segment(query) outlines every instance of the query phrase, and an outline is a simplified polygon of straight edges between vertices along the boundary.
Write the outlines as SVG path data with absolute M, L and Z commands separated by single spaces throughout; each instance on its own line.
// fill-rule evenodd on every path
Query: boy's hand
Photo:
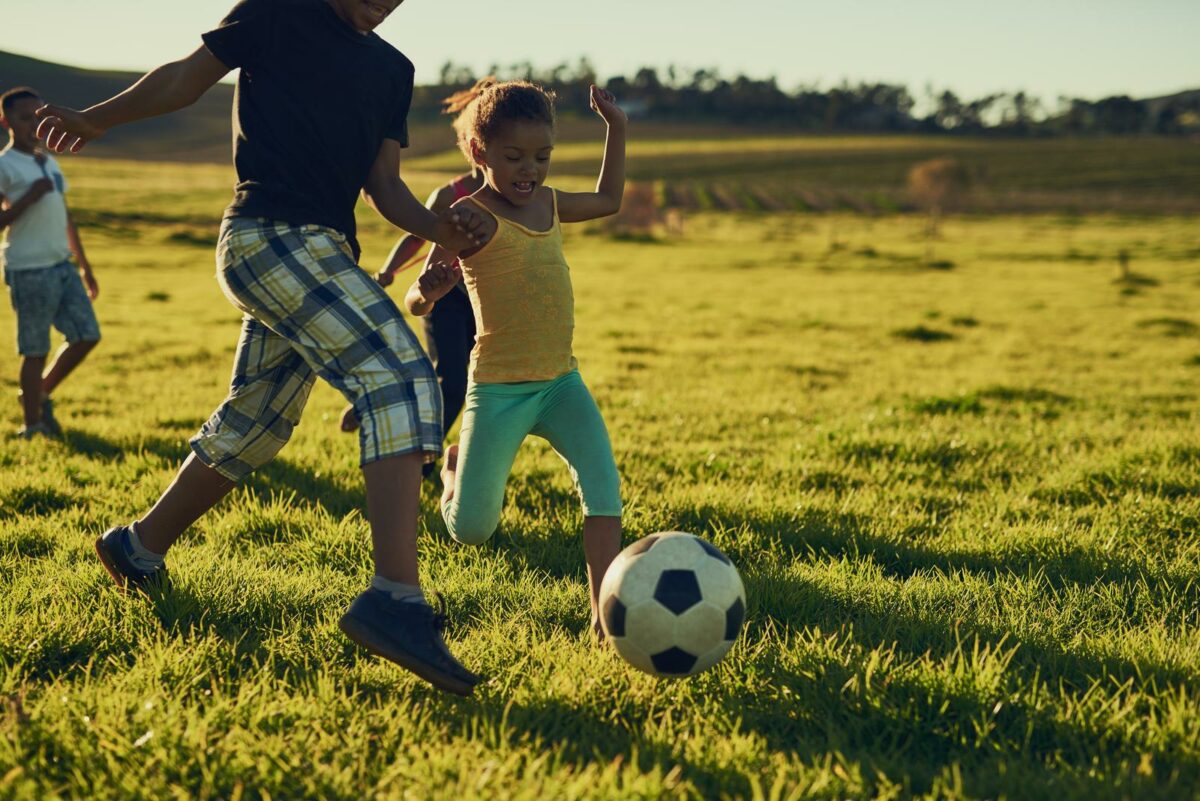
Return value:
M 590 91 L 590 107 L 610 125 L 617 124 L 623 124 L 627 122 L 627 117 L 617 104 L 614 96 L 608 91 L 592 85 Z
M 489 221 L 480 213 L 462 206 L 447 208 L 439 214 L 434 241 L 447 250 L 460 252 L 480 247 L 487 242 L 491 235 L 488 226 Z
M 461 278 L 461 269 L 457 262 L 453 264 L 447 264 L 443 261 L 439 260 L 427 264 L 418 279 L 417 283 L 423 299 L 430 303 L 434 303 L 451 291 Z
M 72 153 L 76 153 L 88 142 L 102 135 L 105 131 L 89 121 L 85 113 L 70 108 L 52 105 L 46 105 L 36 110 L 36 114 L 40 119 L 36 134 L 38 139 L 45 140 L 47 148 L 58 154 L 68 150 Z
M 375 277 L 376 282 L 382 287 L 389 287 L 394 281 L 394 274 L 385 269 L 378 272 Z
M 36 202 L 46 195 L 54 191 L 55 187 L 54 183 L 48 178 L 42 178 L 33 182 L 26 194 L 31 203 Z
M 94 275 L 89 266 L 85 267 L 81 272 L 81 276 L 90 300 L 95 301 L 99 294 L 99 287 Z

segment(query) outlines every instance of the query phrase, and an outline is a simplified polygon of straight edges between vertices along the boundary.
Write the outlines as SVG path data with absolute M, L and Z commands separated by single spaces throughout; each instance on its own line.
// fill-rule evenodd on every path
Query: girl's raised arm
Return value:
M 608 126 L 604 158 L 596 191 L 591 193 L 579 193 L 557 192 L 559 217 L 562 222 L 579 222 L 617 214 L 621 207 L 625 181 L 625 149 L 627 117 L 617 104 L 612 94 L 593 85 L 591 89 L 591 108 L 604 119 Z

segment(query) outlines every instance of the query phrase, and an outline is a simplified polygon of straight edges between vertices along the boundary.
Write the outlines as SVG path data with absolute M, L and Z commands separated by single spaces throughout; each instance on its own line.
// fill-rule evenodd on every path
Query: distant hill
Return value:
M 93 157 L 122 158 L 160 161 L 229 162 L 231 158 L 231 131 L 230 127 L 233 86 L 218 84 L 194 105 L 174 114 L 137 123 L 115 130 L 89 145 L 86 152 Z M 141 73 L 90 70 L 56 64 L 28 57 L 0 51 L 0 91 L 19 85 L 28 85 L 38 90 L 48 101 L 79 108 L 92 105 L 125 89 L 141 77 Z

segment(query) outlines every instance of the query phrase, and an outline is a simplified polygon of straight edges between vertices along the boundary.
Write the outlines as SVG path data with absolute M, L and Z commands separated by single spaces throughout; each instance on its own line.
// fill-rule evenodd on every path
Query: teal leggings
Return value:
M 576 369 L 553 380 L 510 384 L 469 384 L 461 430 L 454 495 L 441 511 L 449 532 L 456 540 L 468 544 L 481 544 L 492 536 L 500 520 L 506 482 L 519 448 L 527 434 L 544 438 L 567 463 L 582 500 L 584 516 L 620 516 L 622 509 L 618 474 L 605 424 L 595 402 Z

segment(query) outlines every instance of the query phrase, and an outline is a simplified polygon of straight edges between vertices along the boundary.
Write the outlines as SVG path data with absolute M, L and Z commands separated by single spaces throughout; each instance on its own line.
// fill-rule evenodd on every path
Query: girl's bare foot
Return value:
M 444 488 L 441 503 L 443 507 L 453 499 L 455 487 L 455 479 L 459 446 L 455 444 L 448 447 L 444 453 L 443 466 L 440 474 Z
M 350 433 L 356 431 L 360 426 L 360 422 L 353 406 L 349 404 L 343 412 L 340 423 L 340 428 L 342 432 Z

